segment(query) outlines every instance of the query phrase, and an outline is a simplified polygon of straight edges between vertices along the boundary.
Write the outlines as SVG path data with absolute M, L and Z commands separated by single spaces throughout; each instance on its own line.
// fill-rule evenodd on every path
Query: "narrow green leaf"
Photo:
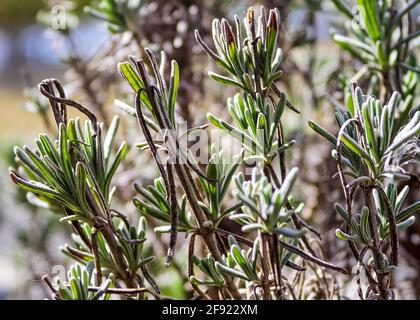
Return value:
M 350 216 L 346 210 L 340 205 L 337 202 L 334 206 L 334 207 L 336 211 L 344 220 L 344 221 L 349 222 L 350 218 Z
M 386 68 L 388 64 L 389 61 L 387 61 L 384 55 L 384 49 L 381 41 L 379 40 L 378 39 L 375 43 L 375 54 L 377 58 L 379 64 L 382 68 Z
M 104 189 L 107 195 L 110 185 L 111 181 L 116 171 L 126 154 L 128 149 L 128 146 L 126 142 L 123 142 L 120 147 L 110 168 L 107 172 L 105 180 L 105 189 Z
M 133 90 L 136 94 L 142 89 L 144 88 L 144 84 L 132 66 L 129 62 L 123 62 L 118 64 L 118 69 L 121 75 L 130 85 Z M 148 98 L 146 93 L 144 91 L 140 94 L 141 100 L 153 113 L 153 108 Z
M 348 148 L 361 157 L 365 159 L 367 164 L 373 173 L 376 173 L 376 171 L 374 163 L 372 159 L 368 153 L 363 149 L 359 146 L 359 144 L 346 133 L 342 133 L 340 137 L 340 139 Z
M 400 9 L 394 17 L 389 25 L 388 24 L 387 33 L 388 33 L 395 27 L 399 25 L 402 17 L 413 9 L 416 5 L 420 3 L 420 0 L 414 0 L 406 4 Z
M 305 230 L 303 229 L 298 230 L 293 228 L 287 227 L 279 227 L 281 228 L 276 228 L 275 227 L 274 232 L 280 235 L 282 235 L 289 238 L 298 238 L 302 237 L 305 233 Z
M 224 84 L 238 87 L 244 90 L 245 90 L 245 88 L 242 84 L 235 80 L 210 71 L 209 70 L 208 74 L 211 79 L 221 83 Z
M 346 188 L 349 188 L 355 185 L 359 185 L 358 184 L 362 185 L 370 182 L 372 180 L 369 177 L 365 176 L 360 176 L 350 182 L 346 185 Z
M 173 126 L 174 124 L 175 126 L 175 107 L 178 89 L 179 83 L 179 67 L 176 61 L 172 59 L 171 66 L 171 70 L 170 85 L 168 101 L 168 112 L 170 120 Z
M 336 146 L 337 142 L 337 138 L 326 130 L 314 122 L 312 121 L 308 121 L 309 126 L 316 132 L 325 138 L 335 146 Z
M 33 174 L 35 174 L 38 178 L 43 179 L 45 179 L 43 174 L 41 170 L 38 167 L 22 149 L 17 146 L 15 146 L 14 151 L 16 157 L 31 170 Z
M 365 9 L 364 10 L 361 15 L 361 18 L 364 19 L 365 25 L 372 40 L 376 41 L 380 39 L 380 29 L 378 19 L 377 4 L 375 1 L 369 0 L 358 0 L 357 2 L 359 6 L 360 6 Z
M 353 19 L 354 17 L 350 7 L 343 1 L 341 0 L 332 0 L 332 1 L 338 10 L 345 14 L 348 18 Z
M 225 176 L 224 176 L 222 181 L 219 196 L 221 202 L 224 198 L 231 182 L 233 176 L 243 159 L 243 151 L 241 151 L 241 152 L 237 157 L 232 165 L 229 169 Z
M 115 116 L 112 121 L 110 125 L 106 136 L 104 140 L 104 156 L 105 166 L 107 166 L 109 161 L 109 159 L 111 152 L 112 145 L 114 141 L 115 136 L 119 126 L 119 117 Z
M 398 214 L 405 199 L 409 191 L 409 187 L 407 184 L 400 192 L 396 200 L 393 212 Z
M 259 230 L 263 230 L 264 228 L 265 227 L 261 224 L 257 223 L 252 223 L 250 224 L 249 224 L 242 226 L 241 230 L 246 233 L 247 232 L 251 232 Z
M 396 222 L 399 223 L 407 219 L 408 218 L 417 211 L 420 210 L 420 201 L 418 201 L 414 203 L 403 209 L 396 214 Z
M 369 112 L 368 103 L 364 103 L 362 106 L 362 112 L 363 120 L 365 131 L 365 136 L 370 153 L 375 160 L 378 161 L 379 159 L 379 153 L 377 149 L 377 143 L 373 125 L 373 115 Z
M 143 214 L 151 216 L 159 220 L 166 222 L 170 222 L 170 220 L 169 216 L 165 214 L 160 210 L 159 210 L 154 207 L 149 205 L 137 198 L 133 198 L 133 203 L 138 210 Z
M 131 87 L 135 93 L 139 92 L 140 89 L 144 88 L 144 84 L 143 83 L 129 62 L 123 62 L 118 64 L 118 70 L 119 70 L 122 77 L 126 80 L 127 80 Z
M 405 220 L 396 224 L 396 228 L 400 230 L 406 229 L 407 228 L 414 224 L 415 220 L 416 220 L 414 216 L 411 216 Z
M 341 230 L 340 229 L 336 229 L 335 233 L 337 237 L 338 238 L 342 240 L 349 241 L 360 241 L 360 238 L 358 236 L 354 235 L 352 236 L 345 233 Z
M 414 115 L 410 122 L 405 126 L 403 130 L 400 131 L 394 139 L 394 140 L 384 153 L 387 154 L 397 149 L 411 138 L 416 135 L 420 133 L 420 111 L 417 111 Z
M 382 154 L 386 150 L 389 144 L 391 136 L 392 130 L 390 126 L 389 106 L 388 105 L 383 108 L 381 117 L 380 122 L 380 137 L 381 135 L 380 151 Z
M 239 271 L 228 267 L 216 261 L 215 264 L 216 268 L 221 272 L 228 275 L 238 278 L 248 281 L 250 280 L 245 274 Z
M 54 190 L 47 186 L 41 183 L 33 181 L 27 181 L 17 176 L 12 170 L 9 174 L 14 183 L 26 190 L 35 194 L 39 195 L 44 196 L 55 202 L 68 208 L 78 213 L 80 210 L 77 205 L 74 204 L 71 198 L 66 195 L 58 193 Z
M 274 138 L 276 134 L 277 128 L 280 122 L 281 118 L 282 115 L 285 108 L 286 102 L 286 97 L 284 93 L 281 93 L 280 96 L 271 125 L 272 126 L 271 128 L 269 140 L 269 145 L 271 145 L 274 140 Z
M 70 157 L 68 146 L 69 141 L 68 138 L 65 125 L 62 123 L 60 123 L 59 130 L 59 153 L 61 162 L 63 167 L 67 182 L 68 182 L 70 186 L 74 185 L 74 179 L 73 170 Z
M 280 189 L 281 199 L 281 205 L 283 205 L 287 199 L 288 196 L 297 178 L 299 170 L 297 167 L 293 167 L 287 175 Z
M 362 209 L 361 217 L 360 222 L 360 229 L 362 238 L 366 244 L 370 245 L 372 242 L 373 241 L 372 238 L 369 225 L 369 210 L 365 205 Z

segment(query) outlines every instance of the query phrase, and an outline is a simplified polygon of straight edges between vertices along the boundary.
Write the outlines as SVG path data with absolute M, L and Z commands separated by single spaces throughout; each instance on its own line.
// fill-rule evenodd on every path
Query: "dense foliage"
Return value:
M 207 113 L 208 124 L 199 125 L 189 118 L 190 107 L 201 100 L 188 93 L 188 77 L 183 77 L 183 68 L 192 73 L 188 61 L 168 61 L 166 52 L 155 55 L 154 36 L 148 37 L 143 16 L 139 17 L 144 2 L 103 0 L 84 10 L 104 22 L 113 35 L 129 34 L 139 56 L 129 55 L 127 61 L 118 63 L 119 74 L 128 87 L 120 86 L 115 103 L 125 114 L 110 120 L 101 95 L 96 97 L 90 72 L 95 70 L 75 55 L 67 61 L 81 78 L 81 87 L 91 105 L 87 106 L 66 97 L 65 88 L 55 79 L 44 80 L 37 87 L 48 102 L 55 124 L 49 134 L 40 134 L 33 147 L 15 147 L 16 168 L 10 171 L 12 181 L 26 191 L 30 202 L 62 214 L 61 221 L 73 229 L 73 243 L 62 247 L 62 252 L 74 260 L 66 279 L 44 279 L 54 299 L 107 299 L 114 297 L 140 299 L 163 298 L 158 277 L 174 267 L 183 277 L 183 285 L 191 289 L 188 296 L 204 299 L 335 299 L 343 295 L 342 289 L 355 274 L 366 274 L 367 284 L 358 279 L 354 289 L 361 299 L 396 299 L 393 276 L 400 266 L 401 254 L 400 234 L 415 223 L 415 214 L 420 208 L 418 187 L 410 183 L 416 176 L 416 169 L 402 164 L 417 162 L 420 127 L 417 80 L 419 71 L 414 43 L 420 33 L 414 29 L 410 14 L 420 1 L 412 1 L 402 6 L 396 1 L 357 1 L 360 16 L 344 0 L 331 1 L 347 20 L 344 36 L 334 31 L 332 38 L 346 56 L 348 64 L 335 71 L 326 82 L 332 87 L 323 97 L 314 91 L 314 66 L 303 72 L 290 52 L 299 42 L 289 43 L 291 38 L 281 23 L 284 6 L 267 10 L 262 6 L 258 12 L 249 7 L 244 17 L 214 19 L 210 28 L 198 25 L 194 33 L 197 44 L 193 50 L 187 30 L 179 36 L 182 49 L 191 54 L 200 47 L 212 62 L 208 74 L 210 79 L 221 84 L 229 94 L 224 111 Z M 290 157 L 299 143 L 299 138 L 288 135 L 288 117 L 302 117 L 310 106 L 291 103 L 302 90 L 295 88 L 313 88 L 310 100 L 317 109 L 322 98 L 334 105 L 334 111 L 324 115 L 336 121 L 338 127 L 327 129 L 311 119 L 307 125 L 328 141 L 335 171 L 325 178 L 336 182 L 335 189 L 342 195 L 328 203 L 331 214 L 337 213 L 340 223 L 329 230 L 345 243 L 351 256 L 345 260 L 330 259 L 320 247 L 323 239 L 315 221 L 305 219 L 304 176 L 307 171 L 298 164 L 289 169 Z M 145 173 L 143 161 L 153 162 L 153 181 L 128 181 L 128 197 L 116 186 L 114 176 L 126 172 Z M 210 139 L 195 144 L 189 137 L 214 130 L 241 145 L 241 150 L 236 155 Z M 151 234 L 162 242 L 166 257 L 150 250 Z M 125 127 L 122 134 L 117 135 L 121 117 L 128 121 L 135 119 L 137 127 Z M 304 8 L 311 14 L 321 9 L 321 2 L 309 1 Z M 132 204 L 137 209 L 140 219 L 124 213 Z M 83 118 L 69 118 L 68 107 L 78 110 Z M 129 141 L 133 134 L 145 140 L 134 144 Z M 298 74 L 304 79 L 293 85 L 292 77 Z M 191 78 L 191 91 L 201 87 Z M 187 240 L 186 254 L 177 252 Z M 158 9 L 172 11 L 158 1 Z M 179 56 L 175 47 L 168 56 Z M 71 37 L 71 31 L 65 30 L 64 37 Z M 162 234 L 169 234 L 168 241 L 163 241 Z M 141 159 L 136 155 L 145 153 L 149 156 Z M 127 141 L 118 141 L 126 133 Z M 337 251 L 339 243 L 329 248 Z M 146 219 L 153 229 L 147 230 Z M 98 72 L 95 77 L 108 76 Z M 200 156 L 194 152 L 199 146 Z M 301 45 L 313 42 L 307 39 Z

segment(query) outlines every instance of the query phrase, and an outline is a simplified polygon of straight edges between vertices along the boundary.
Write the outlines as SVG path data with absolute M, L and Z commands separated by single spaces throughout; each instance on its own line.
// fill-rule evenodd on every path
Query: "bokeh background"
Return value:
M 313 119 L 327 127 L 333 128 L 332 98 L 340 100 L 339 87 L 358 67 L 331 41 L 330 32 L 343 29 L 343 20 L 329 1 L 278 1 L 216 0 L 140 1 L 140 12 L 135 21 L 135 34 L 124 32 L 110 32 L 105 22 L 91 16 L 83 8 L 88 5 L 96 6 L 98 1 L 78 1 L 2 0 L 0 7 L 0 299 L 41 299 L 47 296 L 40 278 L 43 274 L 60 271 L 60 266 L 66 267 L 70 261 L 58 250 L 70 237 L 70 230 L 58 222 L 56 214 L 29 204 L 26 196 L 12 185 L 6 169 L 13 165 L 13 145 L 33 144 L 33 139 L 41 132 L 48 132 L 51 128 L 48 106 L 36 91 L 36 85 L 44 78 L 56 77 L 65 84 L 67 95 L 84 102 L 106 122 L 115 114 L 120 113 L 113 103 L 114 99 L 128 99 L 128 91 L 117 74 L 117 62 L 125 60 L 128 54 L 141 55 L 145 45 L 156 51 L 163 49 L 180 64 L 182 80 L 179 98 L 183 107 L 176 112 L 192 125 L 206 123 L 205 114 L 209 111 L 226 116 L 225 99 L 234 92 L 207 80 L 207 72 L 210 62 L 197 46 L 193 34 L 195 27 L 208 37 L 212 18 L 226 16 L 231 19 L 235 14 L 243 15 L 249 5 L 270 7 L 277 6 L 283 16 L 281 45 L 285 51 L 286 60 L 281 85 L 302 112 L 299 116 L 288 112 L 285 123 L 287 135 L 297 140 L 296 149 L 287 161 L 291 164 L 298 165 L 303 172 L 298 196 L 306 202 L 304 217 L 316 225 L 324 235 L 324 249 L 327 259 L 338 261 L 349 258 L 347 247 L 335 239 L 333 231 L 338 224 L 332 204 L 340 199 L 341 193 L 337 181 L 330 180 L 336 166 L 330 155 L 330 147 L 311 132 L 307 125 L 307 119 Z M 407 298 L 420 298 L 420 228 L 417 224 L 408 236 L 403 238 L 403 272 L 396 274 L 399 296 Z M 154 176 L 154 169 L 147 156 L 131 149 L 129 158 L 133 161 L 118 176 L 119 201 L 126 212 L 135 218 L 136 214 L 130 202 L 132 180 L 150 184 Z M 159 274 L 158 282 L 163 285 L 163 292 L 182 298 L 188 295 L 185 285 L 185 259 L 179 249 L 178 264 Z M 133 144 L 139 141 L 134 121 L 123 114 L 124 138 Z M 54 30 L 51 19 L 64 8 L 66 16 L 66 30 Z M 150 249 L 164 256 L 166 238 L 156 240 Z

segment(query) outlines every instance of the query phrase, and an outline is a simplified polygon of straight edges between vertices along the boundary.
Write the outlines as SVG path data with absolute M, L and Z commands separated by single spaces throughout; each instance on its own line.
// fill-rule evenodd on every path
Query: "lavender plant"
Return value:
M 145 264 L 151 261 L 152 257 L 143 258 L 142 245 L 145 239 L 145 224 L 142 219 L 138 229 L 130 225 L 126 217 L 111 207 L 112 194 L 115 190 L 111 189 L 111 181 L 127 150 L 127 145 L 123 142 L 113 158 L 111 152 L 115 135 L 118 125 L 118 118 L 115 118 L 105 139 L 102 138 L 102 129 L 94 114 L 78 103 L 65 97 L 61 84 L 55 78 L 41 83 L 39 89 L 49 99 L 58 131 L 58 140 L 54 141 L 46 135 L 41 135 L 35 142 L 38 148 L 34 151 L 26 145 L 23 149 L 15 147 L 16 160 L 20 167 L 20 172 L 10 171 L 10 176 L 16 184 L 30 193 L 36 195 L 39 202 L 60 208 L 64 216 L 61 221 L 72 225 L 75 235 L 76 247 L 65 246 L 63 251 L 78 261 L 85 263 L 94 260 L 98 286 L 102 281 L 103 271 L 106 275 L 112 273 L 128 287 L 135 287 L 146 279 L 157 292 L 160 292 L 155 283 L 146 270 Z M 83 131 L 79 118 L 67 120 L 67 106 L 74 107 L 88 117 Z M 142 270 L 144 277 L 137 276 L 138 270 Z M 60 96 L 55 96 L 56 90 Z
M 242 298 L 235 279 L 240 273 L 249 283 L 247 287 L 264 287 L 260 294 L 265 298 L 282 297 L 281 260 L 288 261 L 280 253 L 278 237 L 295 238 L 303 234 L 302 224 L 306 225 L 297 215 L 293 206 L 287 198 L 296 176 L 296 170 L 292 170 L 292 177 L 284 177 L 282 188 L 271 164 L 271 159 L 292 145 L 274 141 L 283 110 L 286 105 L 295 110 L 278 89 L 272 89 L 273 82 L 280 74 L 281 50 L 277 47 L 276 40 L 279 29 L 279 16 L 276 10 L 271 11 L 267 21 L 266 14 L 262 8 L 258 31 L 255 30 L 254 11 L 250 8 L 245 24 L 249 34 L 242 45 L 240 41 L 241 34 L 238 26 L 238 39 L 234 35 L 229 23 L 224 19 L 221 23 L 223 34 L 218 30 L 219 22 L 215 20 L 214 37 L 220 54 L 214 54 L 196 33 L 197 40 L 213 59 L 233 75 L 234 80 L 211 72 L 210 76 L 224 83 L 228 83 L 248 91 L 246 108 L 242 97 L 236 96 L 236 106 L 230 109 L 241 128 L 233 128 L 228 123 L 211 116 L 210 120 L 226 130 L 237 139 L 250 141 L 252 147 L 248 149 L 248 156 L 265 158 L 264 165 L 258 170 L 268 169 L 270 176 L 278 185 L 279 190 L 265 197 L 274 201 L 266 204 L 271 212 L 259 212 L 252 200 L 239 195 L 239 202 L 233 209 L 253 210 L 242 230 L 258 230 L 259 235 L 254 244 L 252 273 L 246 254 L 239 254 L 235 248 L 230 257 L 216 236 L 230 232 L 218 228 L 219 222 L 233 210 L 222 212 L 220 207 L 234 172 L 239 166 L 236 162 L 226 174 L 219 153 L 213 150 L 206 172 L 202 172 L 190 154 L 179 148 L 179 143 L 173 133 L 179 128 L 174 114 L 178 77 L 177 63 L 173 61 L 169 86 L 163 74 L 164 66 L 158 67 L 158 63 L 151 51 L 147 49 L 149 63 L 153 68 L 154 80 L 149 76 L 144 61 L 130 56 L 130 63 L 123 63 L 119 65 L 120 72 L 136 93 L 135 110 L 141 129 L 161 175 L 152 188 L 136 187 L 145 200 L 135 199 L 135 203 L 140 212 L 153 216 L 171 225 L 156 230 L 171 232 L 167 263 L 172 261 L 177 231 L 192 233 L 190 242 L 194 241 L 196 234 L 202 236 L 211 256 L 205 259 L 195 258 L 195 264 L 202 268 L 208 265 L 209 271 L 205 273 L 214 280 L 198 281 L 190 269 L 190 278 L 195 286 L 199 283 L 213 283 L 219 285 L 223 282 L 226 290 L 221 290 L 220 294 L 228 293 L 233 298 Z M 284 241 L 285 250 L 290 250 L 313 262 L 346 273 L 344 269 L 329 264 Z M 186 193 L 181 205 L 177 202 L 176 191 L 173 179 L 173 169 Z M 164 130 L 164 141 L 159 145 L 153 140 L 151 130 Z M 163 149 L 170 159 L 162 164 L 157 149 Z M 262 138 L 270 138 L 263 146 L 259 142 L 261 131 L 264 127 Z M 193 220 L 185 212 L 187 201 L 192 211 Z M 271 192 L 272 186 L 267 184 L 264 192 Z M 256 192 L 261 191 L 257 184 L 251 187 Z M 306 238 L 302 242 L 313 252 Z M 230 233 L 231 251 L 234 235 Z M 197 175 L 198 187 L 192 175 Z M 200 196 L 202 187 L 205 197 Z M 271 102 L 276 98 L 280 100 L 276 103 Z M 275 97 L 269 96 L 273 90 Z M 272 144 L 279 146 L 273 150 Z M 242 238 L 248 245 L 250 241 Z M 290 262 L 287 266 L 296 266 Z M 274 252 L 270 258 L 269 252 Z
M 242 37 L 240 20 L 235 16 L 236 36 L 227 20 L 213 20 L 213 40 L 217 53 L 204 43 L 197 31 L 197 41 L 213 60 L 230 74 L 232 78 L 209 72 L 211 78 L 222 83 L 238 87 L 246 93 L 246 99 L 239 94 L 228 102 L 229 112 L 238 127 L 234 127 L 209 113 L 208 118 L 215 125 L 242 142 L 246 151 L 245 157 L 259 160 L 250 182 L 246 180 L 240 173 L 235 179 L 238 191 L 237 195 L 242 205 L 242 212 L 230 215 L 233 220 L 237 219 L 243 224 L 242 231 L 258 231 L 258 236 L 254 243 L 254 249 L 258 245 L 260 258 L 261 278 L 249 276 L 248 281 L 255 280 L 254 285 L 263 287 L 262 293 L 263 299 L 271 299 L 272 295 L 278 298 L 283 298 L 281 270 L 291 255 L 283 255 L 283 249 L 300 255 L 306 259 L 324 266 L 346 273 L 346 270 L 324 262 L 314 257 L 314 252 L 301 228 L 305 227 L 317 234 L 312 228 L 304 223 L 298 216 L 299 209 L 295 208 L 288 197 L 297 175 L 296 167 L 287 176 L 283 152 L 293 145 L 294 141 L 284 142 L 281 117 L 286 106 L 292 110 L 298 112 L 281 91 L 276 87 L 275 82 L 281 75 L 282 52 L 277 43 L 280 26 L 280 18 L 278 10 L 270 10 L 268 17 L 263 7 L 256 23 L 253 9 L 249 9 L 244 22 L 246 37 Z M 311 254 L 306 253 L 284 240 L 302 237 L 301 243 Z M 281 179 L 278 178 L 272 163 L 276 156 L 279 160 Z M 252 263 L 256 272 L 257 264 L 255 258 Z M 232 276 L 236 272 L 228 268 L 223 271 L 231 270 Z M 240 261 L 247 261 L 245 254 Z M 289 268 L 296 265 L 289 263 Z
M 337 138 L 315 123 L 310 121 L 309 125 L 318 133 L 332 143 L 335 147 L 332 153 L 337 162 L 338 173 L 346 200 L 346 207 L 336 204 L 337 213 L 345 220 L 342 228 L 336 230 L 337 237 L 348 242 L 358 265 L 366 270 L 370 274 L 368 278 L 370 286 L 365 294 L 359 287 L 359 294 L 362 299 L 388 299 L 394 297 L 390 282 L 392 271 L 398 266 L 399 258 L 399 249 L 398 234 L 399 230 L 409 227 L 415 220 L 413 214 L 420 205 L 419 201 L 405 208 L 401 208 L 408 191 L 408 186 L 399 192 L 393 182 L 411 178 L 403 172 L 396 171 L 386 164 L 408 143 L 417 137 L 420 132 L 420 113 L 416 112 L 411 119 L 396 135 L 392 135 L 399 101 L 399 94 L 395 91 L 386 105 L 371 96 L 364 96 L 360 87 L 353 87 L 353 99 L 347 111 L 336 108 L 335 117 L 340 128 Z M 353 207 L 356 198 L 359 189 L 364 199 L 364 206 L 359 209 Z M 373 261 L 364 258 L 370 253 Z

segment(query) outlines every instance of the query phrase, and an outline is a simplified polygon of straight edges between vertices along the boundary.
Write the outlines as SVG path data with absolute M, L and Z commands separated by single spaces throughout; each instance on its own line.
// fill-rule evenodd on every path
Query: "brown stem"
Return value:
M 102 282 L 102 272 L 100 262 L 100 258 L 98 246 L 97 237 L 97 229 L 94 229 L 92 232 L 92 251 L 94 259 L 95 266 L 96 272 L 96 281 L 98 286 L 100 286 Z
M 214 257 L 216 261 L 222 262 L 223 260 L 220 252 L 218 247 L 217 247 L 215 235 L 212 231 L 204 227 L 204 222 L 207 220 L 206 217 L 199 206 L 197 200 L 196 195 L 193 191 L 192 186 L 194 182 L 190 180 L 186 173 L 188 169 L 186 166 L 178 163 L 172 165 L 176 172 L 178 177 L 187 197 L 189 203 L 199 226 L 200 233 L 211 255 Z M 224 275 L 224 276 L 228 290 L 234 299 L 241 300 L 242 298 L 233 282 L 233 280 L 229 275 Z
M 306 253 L 300 249 L 283 241 L 279 239 L 278 238 L 279 243 L 287 250 L 298 255 L 307 260 L 315 263 L 319 265 L 320 266 L 340 272 L 344 274 L 348 274 L 349 273 L 347 269 L 340 267 L 324 261 L 318 258 Z
M 246 238 L 223 229 L 217 228 L 216 231 L 221 235 L 227 238 L 229 235 L 234 237 L 237 241 L 251 248 L 254 246 L 253 242 Z M 286 261 L 285 265 L 292 269 L 300 272 L 305 271 L 307 269 L 296 264 L 291 261 Z M 277 256 L 280 257 L 280 255 L 279 250 Z M 279 263 L 277 267 L 281 267 Z M 274 235 L 272 235 L 273 237 L 274 239 Z M 281 272 L 278 273 L 281 274 Z
M 259 236 L 261 252 L 261 260 L 262 274 L 263 280 L 262 278 L 263 298 L 265 300 L 270 300 L 271 298 L 270 289 L 271 291 L 270 285 L 270 281 L 269 277 L 270 275 L 270 271 L 269 252 L 268 243 L 269 235 L 261 232 L 260 230 L 259 232 Z
M 157 294 L 160 294 L 160 291 L 155 281 L 151 275 L 149 274 L 148 270 L 147 270 L 145 265 L 142 265 L 140 268 L 140 269 L 142 272 L 144 277 L 149 284 L 150 284 Z
M 119 247 L 114 235 L 112 228 L 106 219 L 102 215 L 101 210 L 97 207 L 96 202 L 92 199 L 92 195 L 89 191 L 86 198 L 88 203 L 91 207 L 92 211 L 95 216 L 95 226 L 101 233 L 103 235 L 113 257 L 117 267 L 119 275 L 128 287 L 135 287 L 136 284 L 132 276 L 130 276 L 123 254 Z M 92 242 L 92 251 L 94 246 Z M 96 183 L 95 179 L 93 183 Z
M 281 259 L 282 255 L 281 254 L 282 250 L 283 249 L 279 248 L 279 244 L 277 240 L 277 237 L 274 233 L 271 237 L 272 244 L 273 250 L 272 258 L 274 266 L 274 273 L 276 281 L 276 283 L 278 287 L 276 294 L 280 299 L 283 299 L 283 293 L 282 289 L 283 285 L 282 280 L 281 263 Z
M 106 292 L 104 293 L 117 294 L 123 294 L 132 295 L 142 293 L 148 293 L 160 300 L 162 297 L 158 294 L 157 294 L 148 288 L 109 288 L 103 292 Z M 97 287 L 88 286 L 88 291 L 95 292 L 101 289 Z
M 252 42 L 254 65 L 255 65 L 254 72 L 255 87 L 255 91 L 261 95 L 261 85 L 260 70 L 259 65 L 260 61 L 259 60 L 259 56 L 257 50 L 257 45 L 258 39 L 254 39 Z
M 42 277 L 42 279 L 46 285 L 50 290 L 53 294 L 53 299 L 58 300 L 56 299 L 61 299 L 61 298 L 57 289 L 55 288 L 47 274 Z
M 286 165 L 285 156 L 285 152 L 283 152 L 279 154 L 279 164 L 281 176 L 281 181 L 285 181 L 284 180 L 286 177 L 287 172 L 285 171 L 287 170 Z M 279 146 L 283 144 L 284 142 L 284 134 L 282 125 L 280 120 L 279 125 L 277 128 L 277 132 L 279 141 Z

